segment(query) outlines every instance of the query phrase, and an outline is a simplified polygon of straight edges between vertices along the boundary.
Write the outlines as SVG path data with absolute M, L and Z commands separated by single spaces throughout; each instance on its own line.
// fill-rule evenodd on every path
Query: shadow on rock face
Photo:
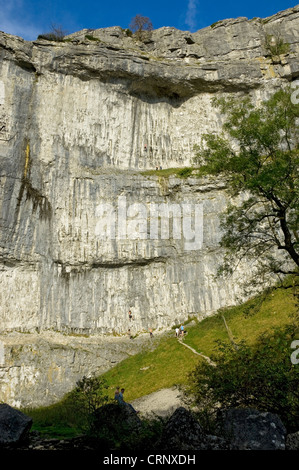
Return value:
M 110 445 L 114 442 L 123 442 L 126 440 L 126 436 L 136 436 L 141 429 L 142 423 L 137 414 L 132 410 L 128 404 L 119 405 L 117 404 L 108 404 L 98 409 L 94 414 L 91 430 L 92 434 L 102 439 L 107 440 L 107 444 Z

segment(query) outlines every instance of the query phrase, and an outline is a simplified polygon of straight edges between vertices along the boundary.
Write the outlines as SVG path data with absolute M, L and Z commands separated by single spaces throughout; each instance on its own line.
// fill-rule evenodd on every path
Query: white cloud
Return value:
M 198 0 L 188 0 L 188 5 L 185 19 L 185 23 L 186 23 L 190 30 L 190 31 L 194 31 L 196 29 L 197 25 L 196 16 L 197 12 Z

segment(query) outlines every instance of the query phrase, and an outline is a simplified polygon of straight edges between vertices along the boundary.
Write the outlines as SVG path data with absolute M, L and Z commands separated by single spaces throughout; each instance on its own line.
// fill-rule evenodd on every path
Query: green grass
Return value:
M 260 334 L 270 329 L 287 324 L 292 320 L 292 315 L 296 313 L 296 308 L 294 298 L 289 291 L 282 289 L 278 289 L 271 292 L 263 298 L 260 305 L 261 296 L 247 302 L 243 305 L 226 309 L 212 317 L 208 317 L 193 328 L 191 328 L 185 341 L 196 350 L 203 353 L 208 356 L 214 353 L 217 348 L 217 340 L 223 341 L 228 339 L 228 335 L 221 313 L 223 314 L 227 324 L 230 329 L 235 340 L 244 340 L 252 345 Z
M 190 167 L 186 167 L 182 168 L 170 168 L 159 170 L 150 170 L 142 171 L 141 174 L 145 176 L 157 176 L 167 178 L 171 176 L 176 176 L 181 178 L 185 178 L 191 175 L 195 169 Z
M 270 329 L 287 324 L 292 321 L 292 317 L 296 312 L 295 301 L 290 289 L 273 289 L 270 293 L 255 298 L 242 305 L 221 310 L 218 314 L 211 316 L 191 326 L 186 328 L 187 333 L 184 342 L 200 353 L 209 356 L 217 350 L 217 340 L 228 341 L 228 334 L 222 316 L 224 315 L 226 322 L 232 333 L 235 340 L 246 340 L 249 344 L 253 344 L 259 335 Z M 188 379 L 188 375 L 202 358 L 180 344 L 176 339 L 173 330 L 171 336 L 160 341 L 154 351 L 142 353 L 123 361 L 103 375 L 113 391 L 117 385 L 127 388 L 126 395 L 129 401 L 148 394 L 165 387 L 170 387 L 177 384 L 184 385 Z M 147 370 L 140 370 L 148 366 Z
M 57 403 L 50 406 L 32 409 L 26 408 L 20 410 L 32 418 L 33 424 L 31 429 L 39 431 L 43 437 L 51 439 L 51 438 L 56 439 L 71 438 L 81 433 L 80 424 L 77 417 L 69 408 L 66 398 Z
M 92 41 L 100 41 L 99 39 L 94 37 L 95 36 L 89 35 L 85 35 L 85 39 Z
M 188 371 L 198 363 L 198 356 L 194 355 L 189 349 L 182 347 L 174 337 L 174 332 L 170 337 L 161 339 L 157 345 L 155 350 L 137 354 L 129 359 L 123 361 L 103 375 L 111 389 L 112 392 L 117 384 L 126 389 L 126 397 L 129 401 L 142 396 L 149 394 L 162 388 L 173 386 L 175 384 L 182 384 L 186 383 Z
M 215 315 L 208 317 L 201 321 L 193 321 L 185 327 L 188 333 L 183 341 L 197 351 L 209 356 L 216 352 L 218 340 L 228 341 L 228 334 L 223 319 L 223 315 L 235 341 L 245 340 L 252 345 L 261 334 L 273 328 L 291 323 L 297 310 L 292 289 L 276 288 L 239 306 L 223 309 Z M 189 374 L 203 358 L 195 354 L 190 350 L 182 345 L 175 337 L 174 329 L 170 327 L 168 332 L 161 337 L 154 336 L 150 349 L 126 359 L 102 375 L 109 385 L 109 395 L 113 398 L 115 387 L 120 386 L 126 388 L 125 399 L 130 401 L 156 391 L 163 388 L 187 384 Z M 33 428 L 50 437 L 70 437 L 79 432 L 79 424 L 68 408 L 67 397 L 60 402 L 50 407 L 30 410 L 25 410 L 33 419 Z

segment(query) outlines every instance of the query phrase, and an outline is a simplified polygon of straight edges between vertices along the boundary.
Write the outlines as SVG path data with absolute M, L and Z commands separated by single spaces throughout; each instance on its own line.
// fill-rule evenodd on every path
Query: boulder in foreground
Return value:
M 238 409 L 237 408 L 227 410 L 223 417 L 223 428 L 224 432 L 231 436 L 232 448 L 240 450 L 285 450 L 285 444 L 286 430 L 281 420 L 278 415 L 268 412 L 263 412 L 250 408 Z
M 27 416 L 21 412 L 17 410 L 6 404 L 0 404 L 0 444 L 13 444 L 18 443 L 24 441 L 28 437 L 32 424 L 32 419 Z

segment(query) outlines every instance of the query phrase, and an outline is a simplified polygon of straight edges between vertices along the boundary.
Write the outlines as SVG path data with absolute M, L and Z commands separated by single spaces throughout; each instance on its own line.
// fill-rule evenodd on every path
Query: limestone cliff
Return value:
M 129 326 L 135 333 L 152 328 L 162 328 L 186 320 L 189 315 L 204 316 L 226 305 L 233 304 L 241 293 L 237 279 L 250 273 L 249 266 L 244 266 L 223 285 L 213 279 L 222 254 L 219 250 L 219 216 L 228 202 L 224 181 L 184 179 L 172 176 L 167 179 L 144 174 L 142 170 L 188 166 L 192 164 L 195 145 L 203 133 L 219 131 L 223 120 L 210 103 L 214 96 L 249 93 L 257 102 L 299 76 L 299 6 L 265 19 L 238 18 L 223 21 L 192 34 L 171 28 L 160 28 L 138 42 L 119 27 L 73 33 L 61 44 L 41 39 L 31 42 L 0 32 L 0 327 L 4 347 L 8 332 L 42 332 L 46 330 L 89 334 L 106 333 L 126 333 Z M 186 250 L 186 239 L 173 235 L 150 237 L 150 211 L 145 214 L 148 224 L 140 238 L 127 236 L 131 220 L 127 221 L 125 236 L 102 239 L 99 235 L 100 211 L 104 204 L 116 206 L 125 201 L 125 209 L 149 209 L 152 204 L 171 204 L 181 209 L 185 203 L 202 209 L 202 230 L 200 247 Z M 283 54 L 274 53 L 275 45 L 281 38 L 287 46 Z M 9 346 L 3 355 L 2 368 L 9 360 Z M 133 311 L 134 321 L 128 324 L 128 309 Z

